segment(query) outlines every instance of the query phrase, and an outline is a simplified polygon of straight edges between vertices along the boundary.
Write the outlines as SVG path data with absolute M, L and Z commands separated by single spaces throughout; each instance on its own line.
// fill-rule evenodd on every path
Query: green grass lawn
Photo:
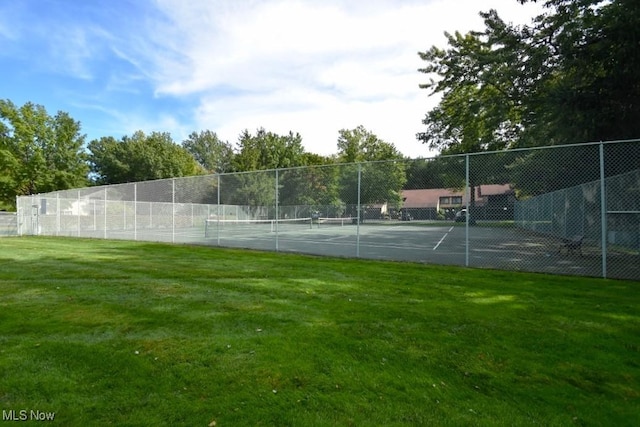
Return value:
M 328 258 L 136 242 L 32 237 L 0 239 L 0 405 L 4 419 L 36 411 L 54 413 L 56 425 L 306 426 L 483 425 L 640 425 L 640 283 L 620 281 L 431 266 L 416 264 Z

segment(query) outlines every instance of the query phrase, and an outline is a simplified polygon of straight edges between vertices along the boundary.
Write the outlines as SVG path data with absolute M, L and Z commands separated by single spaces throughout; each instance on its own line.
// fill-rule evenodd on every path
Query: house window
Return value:
M 449 205 L 450 203 L 450 197 L 440 197 L 439 200 L 440 205 Z
M 454 205 L 461 205 L 462 203 L 462 196 L 454 196 L 452 197 L 451 198 L 451 204 Z

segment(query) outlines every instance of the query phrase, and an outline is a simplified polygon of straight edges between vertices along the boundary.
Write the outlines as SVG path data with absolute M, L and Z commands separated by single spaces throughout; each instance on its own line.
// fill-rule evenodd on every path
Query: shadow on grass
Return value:
M 638 283 L 393 263 L 117 241 L 36 238 L 1 240 L 0 341 L 2 345 L 0 400 L 4 407 L 34 407 L 57 411 L 62 424 L 117 423 L 169 425 L 220 424 L 451 424 L 567 424 L 583 422 L 624 425 L 638 417 L 640 374 L 637 332 L 640 328 Z

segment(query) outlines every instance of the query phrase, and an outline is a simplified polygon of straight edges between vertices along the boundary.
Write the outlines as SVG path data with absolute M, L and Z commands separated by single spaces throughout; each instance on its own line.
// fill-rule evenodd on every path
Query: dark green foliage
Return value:
M 88 147 L 91 153 L 90 158 L 91 167 L 97 184 L 112 184 L 197 175 L 205 172 L 191 154 L 183 147 L 175 144 L 168 133 L 153 132 L 149 135 L 145 135 L 141 130 L 130 136 L 125 136 L 119 141 L 112 137 L 104 137 L 90 142 Z
M 528 26 L 518 27 L 505 23 L 494 10 L 481 14 L 485 21 L 485 31 L 448 35 L 448 49 L 433 47 L 419 56 L 428 63 L 420 71 L 436 77 L 422 87 L 443 95 L 440 104 L 423 119 L 428 129 L 417 137 L 424 142 L 448 152 L 465 152 L 605 140 L 628 139 L 640 136 L 640 52 L 637 45 L 640 38 L 640 3 L 627 0 L 604 2 L 597 0 L 551 0 L 544 3 L 549 13 L 538 17 Z
M 307 206 L 314 210 L 321 207 L 331 206 L 340 207 L 338 183 L 338 178 L 341 167 L 336 165 L 322 165 L 320 166 L 310 166 L 303 168 L 296 168 L 280 171 L 278 181 L 280 185 L 279 192 L 279 203 L 284 206 Z
M 220 140 L 215 132 L 207 130 L 199 133 L 193 132 L 189 136 L 182 144 L 184 148 L 191 153 L 201 166 L 210 173 L 222 173 L 231 171 L 234 153 L 232 147 L 228 142 L 224 142 Z
M 285 136 L 278 135 L 272 132 L 268 132 L 263 128 L 259 128 L 255 136 L 251 134 L 246 130 L 241 133 L 234 158 L 234 165 L 235 171 L 247 171 L 264 170 L 302 166 L 307 158 L 304 154 L 304 149 L 302 145 L 302 138 L 298 133 L 294 134 L 291 132 Z
M 0 100 L 0 203 L 11 207 L 15 206 L 15 197 L 25 195 L 86 186 L 88 169 L 84 147 L 85 136 L 80 133 L 80 123 L 73 120 L 67 113 L 59 112 L 54 116 L 50 116 L 43 106 L 27 103 L 21 107 L 16 106 L 9 100 Z
M 383 141 L 374 134 L 360 126 L 352 130 L 342 129 L 338 140 L 338 160 L 343 163 L 368 162 L 385 161 L 378 163 L 365 163 L 359 166 L 354 165 L 349 171 L 341 173 L 340 177 L 341 199 L 347 204 L 357 204 L 358 168 L 361 175 L 360 202 L 366 204 L 389 202 L 393 206 L 399 206 L 401 202 L 400 194 L 406 181 L 406 166 L 402 155 L 393 144 Z

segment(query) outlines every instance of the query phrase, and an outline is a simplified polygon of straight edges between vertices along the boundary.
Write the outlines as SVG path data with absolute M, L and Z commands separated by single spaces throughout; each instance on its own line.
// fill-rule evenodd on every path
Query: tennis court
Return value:
M 109 229 L 62 230 L 55 235 L 63 236 L 150 241 L 190 244 L 344 257 L 415 262 L 521 271 L 601 277 L 603 265 L 600 241 L 587 238 L 578 253 L 559 252 L 562 242 L 558 237 L 518 227 L 513 223 L 479 222 L 467 229 L 465 224 L 448 221 L 427 221 L 367 220 L 359 224 L 352 218 L 299 218 L 275 220 L 229 220 L 207 219 L 189 221 L 180 225 L 168 223 L 162 226 Z M 637 261 L 637 253 L 610 245 L 607 249 L 606 262 L 607 276 L 635 280 L 640 276 L 640 266 Z
M 62 191 L 18 198 L 17 231 L 18 235 L 44 235 L 141 240 L 389 260 L 630 279 L 640 278 L 638 257 L 640 253 L 640 171 L 637 166 L 638 141 L 547 148 L 506 153 L 484 153 L 427 160 L 326 165 L 297 168 L 188 177 Z M 572 177 L 559 176 L 547 181 L 528 172 L 543 170 L 557 159 L 579 156 L 584 159 L 584 170 Z M 472 206 L 474 227 L 453 221 L 463 206 Z M 388 177 L 402 170 L 410 181 L 402 189 L 389 186 Z M 558 253 L 558 248 L 568 241 L 580 242 L 570 247 L 579 253 Z M 435 172 L 444 182 L 431 182 Z M 477 175 L 481 181 L 472 183 L 470 177 Z
M 346 257 L 357 257 L 371 259 L 398 260 L 448 265 L 464 265 L 475 267 L 595 276 L 601 275 L 600 252 L 598 246 L 586 245 L 580 254 L 559 252 L 560 242 L 556 239 L 513 227 L 480 223 L 468 229 L 463 225 L 445 221 L 437 222 L 422 222 L 370 221 L 355 225 L 351 219 L 322 220 L 313 224 L 309 218 L 295 221 L 280 221 L 222 222 L 210 221 L 207 226 L 207 235 L 202 243 L 209 245 Z M 638 269 L 625 264 L 621 256 L 612 258 L 620 261 L 631 278 L 640 274 Z

